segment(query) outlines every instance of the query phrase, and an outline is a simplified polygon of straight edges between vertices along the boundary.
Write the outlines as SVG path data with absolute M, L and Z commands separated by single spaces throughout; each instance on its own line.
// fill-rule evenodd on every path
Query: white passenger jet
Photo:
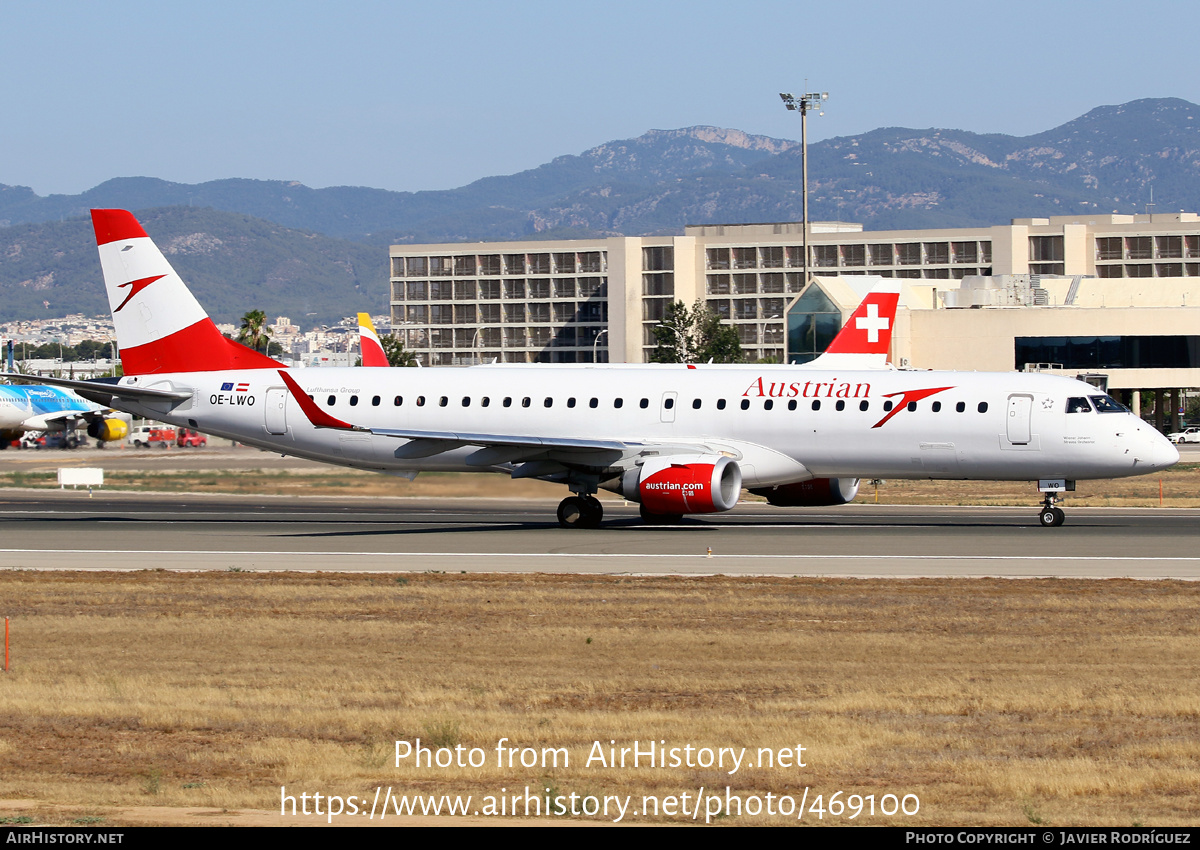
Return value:
M 1163 436 L 1096 388 L 1075 380 L 1043 374 L 942 372 L 862 368 L 858 351 L 831 351 L 807 367 L 762 365 L 498 365 L 429 369 L 320 368 L 294 370 L 223 337 L 130 212 L 94 209 L 92 217 L 126 376 L 108 383 L 57 382 L 119 409 L 291 455 L 410 477 L 424 470 L 486 471 L 563 483 L 572 494 L 557 509 L 563 527 L 596 527 L 603 511 L 594 494 L 602 487 L 639 503 L 648 522 L 732 509 L 744 485 L 777 505 L 835 505 L 853 498 L 860 478 L 1037 480 L 1046 497 L 1038 519 L 1046 526 L 1063 523 L 1055 497 L 1079 479 L 1123 477 L 1162 470 L 1178 461 L 1178 452 Z M 886 353 L 879 303 L 873 299 L 851 317 L 851 324 Z
M 121 414 L 109 407 L 85 400 L 70 390 L 48 385 L 18 386 L 0 385 L 0 450 L 27 432 L 63 432 L 67 447 L 74 448 L 80 443 L 74 433 L 78 428 L 86 428 L 88 435 L 101 441 L 122 440 L 128 433 L 128 414 Z M 15 372 L 11 340 L 7 347 L 7 366 L 9 374 Z M 29 378 L 26 380 L 43 383 L 45 379 Z

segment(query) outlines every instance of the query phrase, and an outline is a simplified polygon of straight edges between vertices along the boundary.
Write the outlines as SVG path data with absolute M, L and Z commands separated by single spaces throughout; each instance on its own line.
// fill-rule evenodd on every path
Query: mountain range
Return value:
M 215 317 L 230 321 L 253 307 L 298 318 L 305 324 L 328 322 L 359 309 L 384 310 L 387 294 L 386 248 L 388 244 L 680 233 L 685 224 L 800 220 L 802 163 L 798 143 L 709 126 L 652 131 L 634 139 L 613 141 L 517 174 L 486 178 L 456 189 L 412 193 L 357 187 L 313 189 L 295 182 L 230 179 L 190 185 L 143 177 L 113 179 L 81 194 L 40 197 L 27 187 L 0 185 L 0 320 L 106 310 L 85 216 L 92 206 L 138 210 L 153 235 L 175 252 L 171 258 Z M 810 216 L 815 220 L 858 221 L 871 230 L 998 225 L 1014 218 L 1096 212 L 1144 212 L 1152 197 L 1158 211 L 1200 210 L 1200 105 L 1167 97 L 1098 108 L 1059 127 L 1026 137 L 942 129 L 885 128 L 810 144 Z

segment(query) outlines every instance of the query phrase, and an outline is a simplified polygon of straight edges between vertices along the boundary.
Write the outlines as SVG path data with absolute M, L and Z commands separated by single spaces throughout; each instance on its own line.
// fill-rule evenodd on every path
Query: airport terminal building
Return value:
M 808 243 L 813 286 L 804 291 L 801 223 L 688 226 L 682 236 L 618 237 L 573 240 L 395 245 L 390 250 L 392 329 L 425 365 L 466 365 L 483 362 L 646 362 L 654 347 L 653 329 L 671 302 L 702 300 L 736 328 L 747 357 L 800 363 L 818 355 L 870 286 L 872 276 L 905 279 L 892 353 L 893 363 L 911 368 L 1005 370 L 1047 367 L 1105 376 L 1109 387 L 1136 405 L 1136 390 L 1200 387 L 1200 334 L 1189 333 L 1200 321 L 1200 214 L 1170 214 L 1069 216 L 1014 220 L 1008 225 L 942 230 L 866 231 L 858 223 L 812 222 Z

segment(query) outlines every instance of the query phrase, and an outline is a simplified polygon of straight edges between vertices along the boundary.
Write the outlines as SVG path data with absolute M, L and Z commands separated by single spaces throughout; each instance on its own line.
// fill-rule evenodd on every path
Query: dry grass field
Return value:
M 914 817 L 804 815 L 804 822 L 945 825 L 1174 825 L 1195 823 L 1200 792 L 1200 588 L 1192 583 L 1048 580 L 851 580 L 445 575 L 206 573 L 43 573 L 0 571 L 0 613 L 13 618 L 13 669 L 0 680 L 0 800 L 0 818 L 121 825 L 135 806 L 168 823 L 181 807 L 263 810 L 276 824 L 282 784 L 292 793 L 374 796 L 376 787 L 406 793 L 485 795 L 551 788 L 558 795 L 642 795 L 730 794 L 824 795 L 918 795 L 921 809 Z M 594 741 L 704 747 L 805 748 L 803 768 L 606 767 L 585 764 Z M 488 762 L 480 768 L 394 766 L 395 740 L 482 749 Z M 497 768 L 494 749 L 501 737 L 518 747 L 566 747 L 570 766 Z M 782 822 L 744 813 L 717 821 L 728 825 Z

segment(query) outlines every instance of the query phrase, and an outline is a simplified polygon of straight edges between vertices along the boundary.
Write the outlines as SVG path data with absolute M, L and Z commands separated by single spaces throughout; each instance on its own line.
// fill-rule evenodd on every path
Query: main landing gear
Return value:
M 1065 518 L 1065 514 L 1063 510 L 1055 506 L 1054 492 L 1047 492 L 1041 509 L 1039 513 L 1039 522 L 1044 527 L 1057 527 L 1063 525 Z
M 563 500 L 558 507 L 557 514 L 559 525 L 564 528 L 598 528 L 603 518 L 603 508 L 600 501 L 592 495 L 577 496 L 573 495 Z

